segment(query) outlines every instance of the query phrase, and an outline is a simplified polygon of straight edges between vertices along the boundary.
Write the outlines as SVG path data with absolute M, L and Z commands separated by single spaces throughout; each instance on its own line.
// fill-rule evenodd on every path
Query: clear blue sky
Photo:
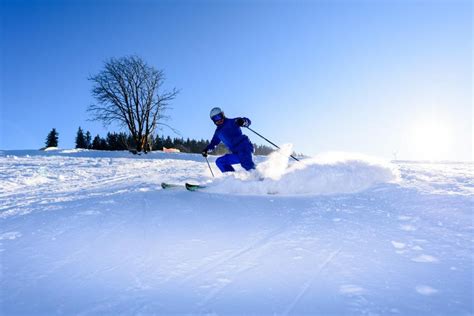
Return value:
M 1 27 L 0 149 L 29 149 L 42 147 L 47 133 L 54 127 L 59 131 L 61 148 L 74 148 L 74 138 L 79 126 L 95 135 L 119 130 L 111 126 L 107 131 L 100 123 L 88 122 L 87 106 L 94 102 L 88 77 L 99 72 L 107 58 L 137 54 L 167 75 L 166 87 L 182 89 L 168 114 L 172 117 L 167 123 L 178 129 L 185 138 L 211 138 L 214 127 L 207 115 L 212 106 L 221 106 L 228 116 L 247 116 L 253 120 L 253 128 L 277 143 L 293 142 L 295 151 L 313 155 L 330 150 L 356 152 L 388 158 L 396 151 L 398 159 L 435 159 L 472 160 L 472 1 L 148 1 L 2 1 L 0 5 Z M 177 136 L 165 128 L 160 134 Z M 265 143 L 252 135 L 252 141 Z

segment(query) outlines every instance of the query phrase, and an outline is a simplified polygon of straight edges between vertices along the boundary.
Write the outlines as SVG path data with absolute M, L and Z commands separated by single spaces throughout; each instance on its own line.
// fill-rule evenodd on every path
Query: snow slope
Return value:
M 473 315 L 474 218 L 473 213 L 474 174 L 472 163 L 420 163 L 408 162 L 388 163 L 361 156 L 337 154 L 326 154 L 288 165 L 286 148 L 269 158 L 258 157 L 259 171 L 250 175 L 244 172 L 212 179 L 207 166 L 200 155 L 154 153 L 135 157 L 125 152 L 104 152 L 69 150 L 41 151 L 0 151 L 0 315 L 56 315 L 178 314 L 219 315 L 226 314 L 265 315 Z M 183 189 L 161 190 L 160 182 L 210 182 L 205 192 L 188 192 Z

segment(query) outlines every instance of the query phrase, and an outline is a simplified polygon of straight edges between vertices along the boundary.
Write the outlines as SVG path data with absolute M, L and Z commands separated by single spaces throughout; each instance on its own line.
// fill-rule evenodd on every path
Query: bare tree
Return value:
M 92 120 L 98 120 L 103 122 L 105 126 L 115 122 L 128 129 L 136 145 L 136 152 L 149 151 L 149 139 L 159 124 L 166 125 L 161 122 L 168 117 L 163 114 L 169 106 L 169 102 L 175 98 L 179 91 L 175 88 L 170 92 L 159 92 L 165 78 L 163 72 L 147 65 L 142 59 L 136 56 L 130 56 L 117 59 L 113 58 L 106 62 L 103 70 L 98 74 L 89 78 L 93 83 L 92 94 L 98 102 L 88 107 L 88 111 L 93 114 Z

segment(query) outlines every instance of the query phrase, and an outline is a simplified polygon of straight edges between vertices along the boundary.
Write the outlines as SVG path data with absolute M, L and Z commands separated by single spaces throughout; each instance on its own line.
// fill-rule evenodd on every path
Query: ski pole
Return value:
M 280 149 L 280 147 L 263 136 L 249 127 L 247 126 L 246 128 L 248 129 L 265 140 L 277 148 Z M 292 155 L 290 155 L 290 157 L 297 161 L 299 161 L 299 159 L 298 159 Z
M 207 163 L 211 173 L 213 177 L 215 177 L 209 162 L 207 157 L 205 157 Z

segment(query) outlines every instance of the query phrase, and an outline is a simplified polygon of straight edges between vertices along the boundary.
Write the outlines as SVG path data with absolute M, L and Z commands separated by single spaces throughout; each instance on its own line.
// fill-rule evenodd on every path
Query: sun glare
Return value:
M 424 160 L 446 160 L 450 155 L 452 141 L 451 136 L 451 130 L 445 121 L 434 119 L 424 119 L 426 120 L 421 120 L 415 124 L 409 136 L 410 146 L 415 159 Z

